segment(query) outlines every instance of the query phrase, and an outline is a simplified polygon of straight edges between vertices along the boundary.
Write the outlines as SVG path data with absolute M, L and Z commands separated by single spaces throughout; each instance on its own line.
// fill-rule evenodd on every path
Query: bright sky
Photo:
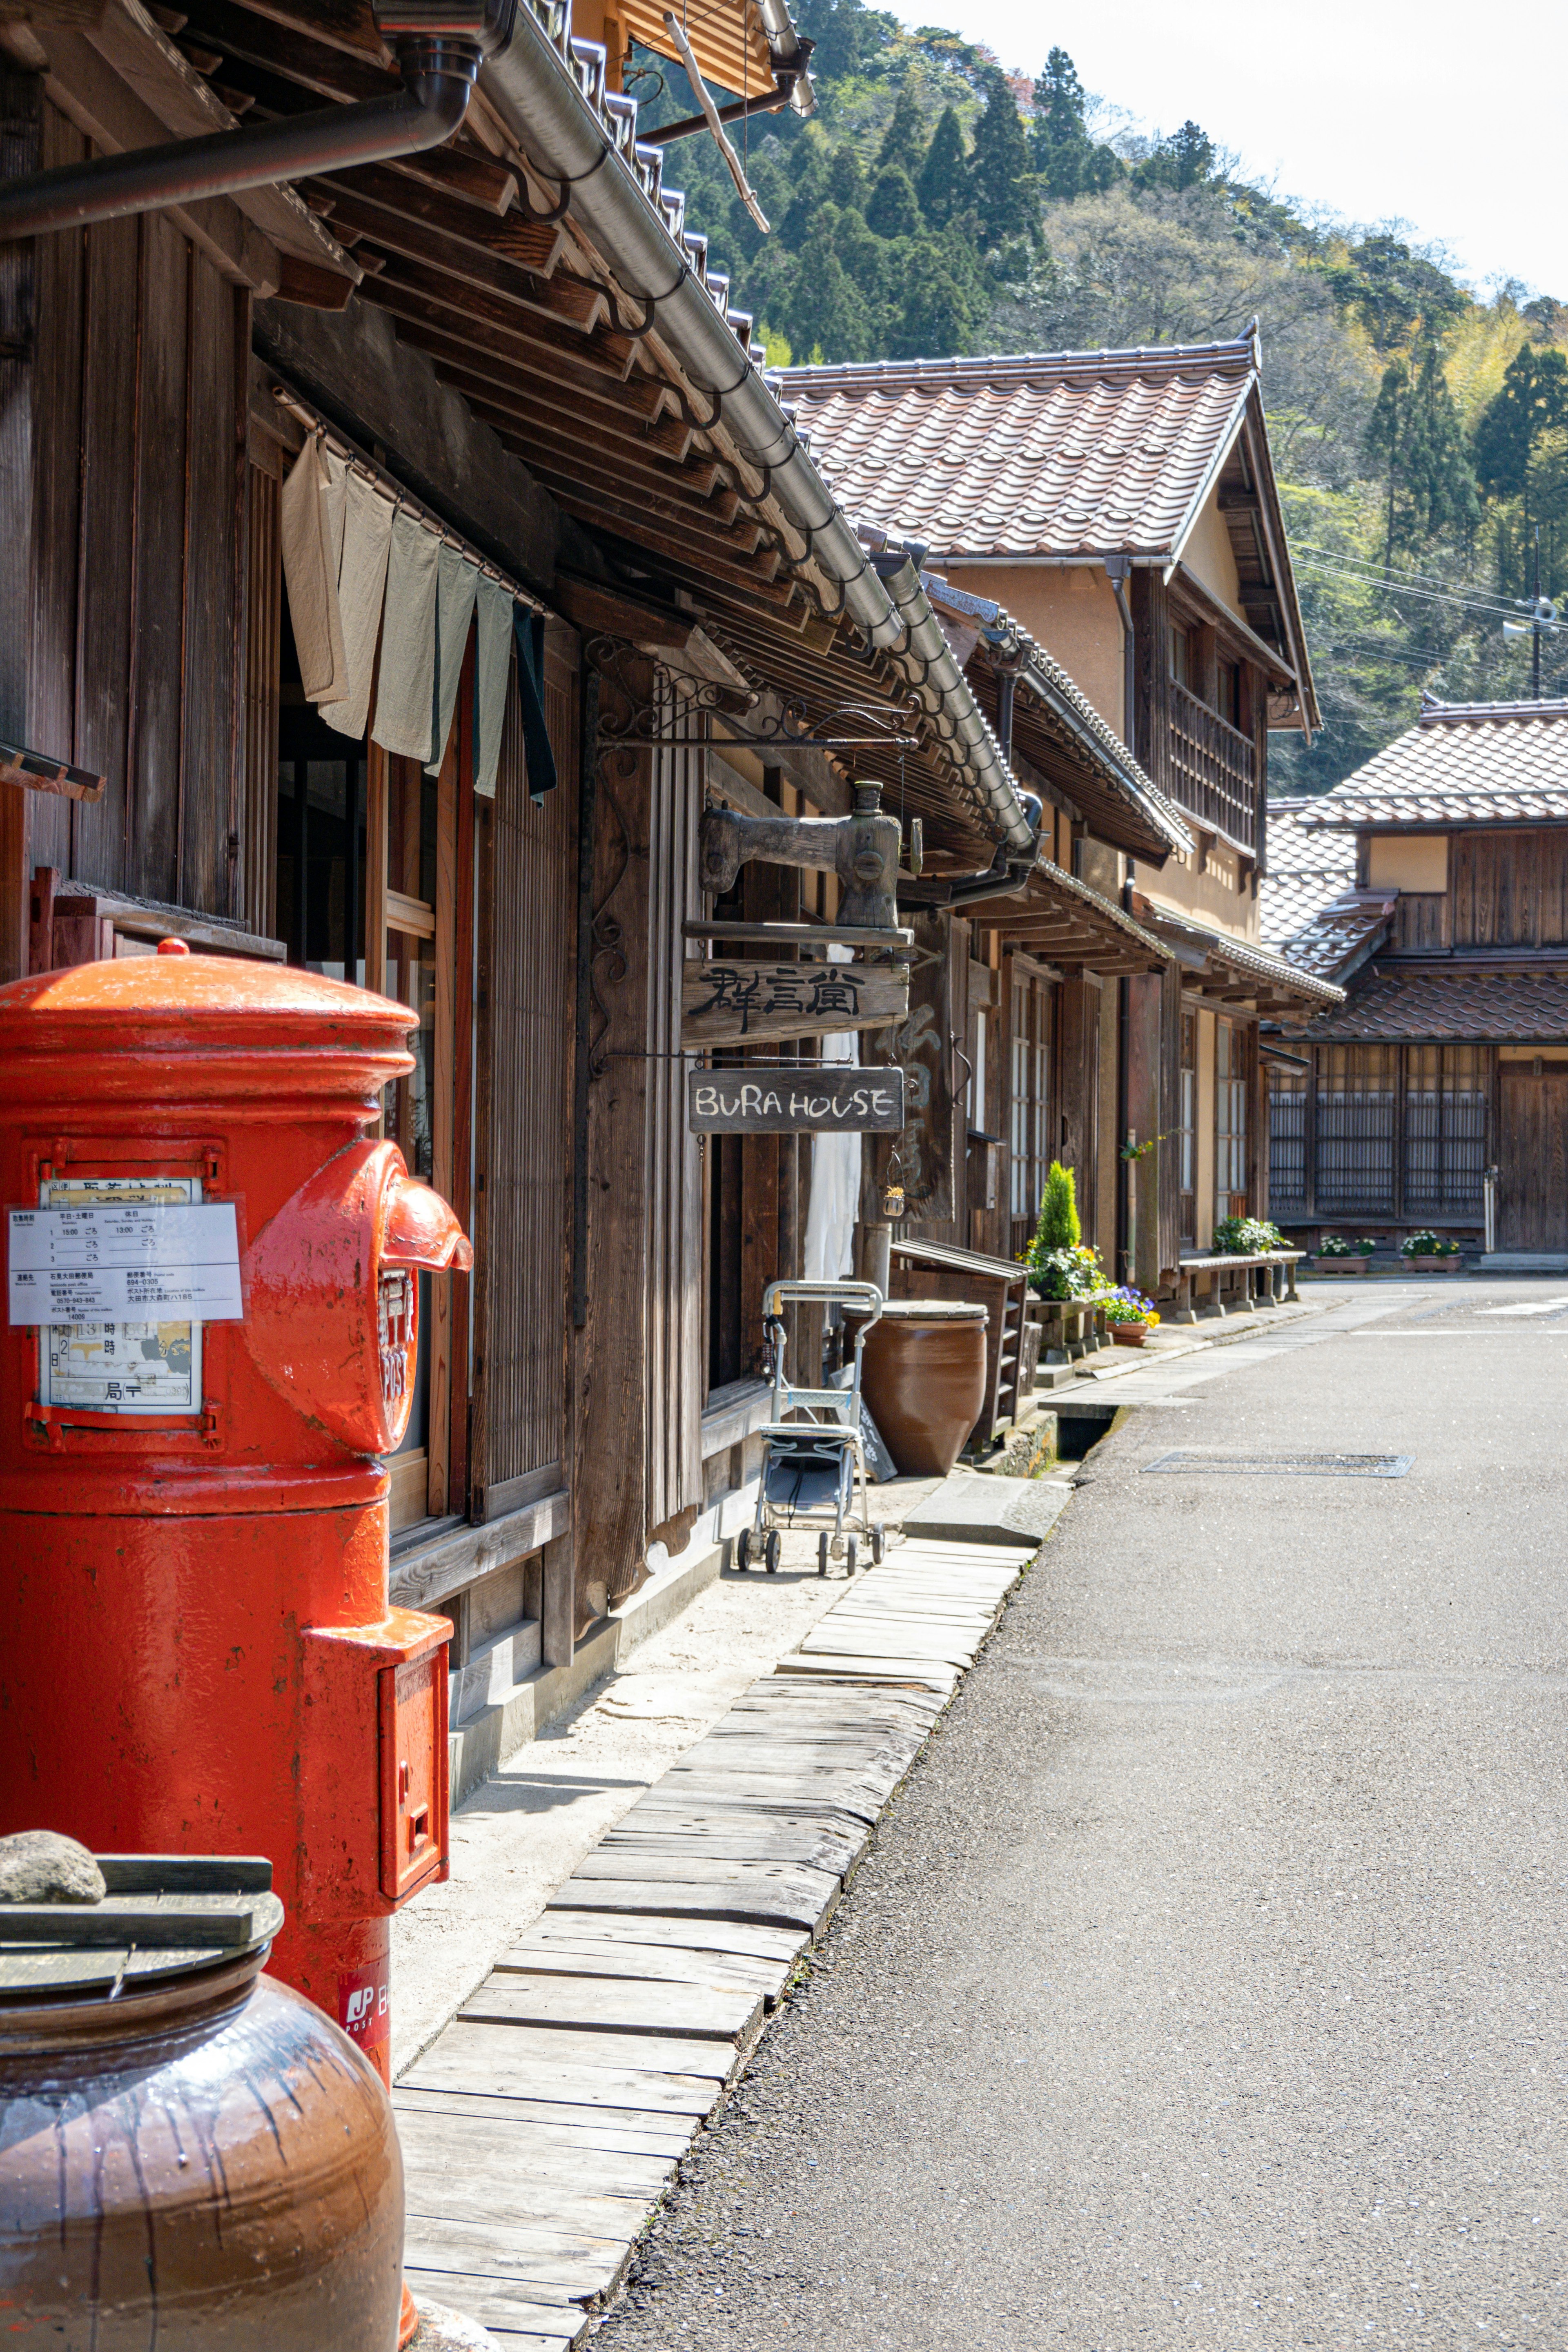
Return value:
M 1085 89 L 1127 110 L 1138 128 L 1170 131 L 1191 115 L 1217 144 L 1239 152 L 1244 175 L 1278 184 L 1279 192 L 1369 224 L 1395 216 L 1410 224 L 1415 241 L 1445 243 L 1468 283 L 1514 276 L 1536 289 L 1568 300 L 1568 238 L 1554 154 L 1568 84 L 1568 12 L 1560 0 L 1500 0 L 1479 13 L 1453 0 L 916 0 L 930 15 L 910 13 L 910 0 L 894 0 L 904 21 L 946 26 L 994 49 L 1005 66 L 1037 72 L 1053 42 L 1072 55 Z

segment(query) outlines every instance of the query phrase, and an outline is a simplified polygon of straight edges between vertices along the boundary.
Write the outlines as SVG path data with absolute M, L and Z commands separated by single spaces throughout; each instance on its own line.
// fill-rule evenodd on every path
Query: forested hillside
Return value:
M 1423 687 L 1453 700 L 1529 694 L 1529 642 L 1504 640 L 1501 624 L 1531 592 L 1536 531 L 1544 593 L 1568 591 L 1568 308 L 1512 288 L 1482 300 L 1394 230 L 1357 228 L 1247 184 L 1195 122 L 1157 139 L 1130 131 L 1107 101 L 1088 100 L 1066 52 L 1054 47 L 1022 76 L 951 33 L 910 28 L 858 0 L 802 0 L 796 18 L 815 40 L 816 115 L 757 117 L 733 132 L 770 234 L 749 218 L 713 142 L 694 137 L 669 152 L 666 166 L 778 362 L 1099 347 L 1227 338 L 1261 320 L 1267 403 L 1326 725 L 1311 750 L 1276 737 L 1271 769 L 1276 791 L 1327 789 L 1412 721 Z M 626 82 L 654 121 L 692 110 L 681 76 L 642 58 Z M 1543 692 L 1568 692 L 1568 634 L 1544 645 Z

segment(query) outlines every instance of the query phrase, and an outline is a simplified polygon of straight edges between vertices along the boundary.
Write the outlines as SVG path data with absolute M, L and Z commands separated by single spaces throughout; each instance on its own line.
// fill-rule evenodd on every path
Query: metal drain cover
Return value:
M 1334 1452 L 1237 1454 L 1178 1449 L 1168 1453 L 1143 1465 L 1145 1472 L 1336 1476 L 1344 1477 L 1402 1477 L 1411 1468 L 1414 1456 Z

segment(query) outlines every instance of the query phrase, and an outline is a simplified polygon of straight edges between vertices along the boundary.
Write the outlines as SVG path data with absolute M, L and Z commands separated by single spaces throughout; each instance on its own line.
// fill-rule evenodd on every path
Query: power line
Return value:
M 1403 595 L 1474 614 L 1496 621 L 1513 618 L 1521 608 L 1517 604 L 1488 603 L 1352 572 L 1340 565 L 1309 557 L 1298 560 L 1298 568 L 1363 588 L 1380 590 L 1386 593 Z

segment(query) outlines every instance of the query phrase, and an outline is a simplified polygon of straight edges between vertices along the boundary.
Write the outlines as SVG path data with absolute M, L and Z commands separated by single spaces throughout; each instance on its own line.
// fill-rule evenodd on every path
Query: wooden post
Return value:
M 569 1665 L 574 1652 L 575 1620 L 574 1538 L 570 1531 L 545 1543 L 542 1554 L 542 1629 L 541 1633 L 542 1664 L 551 1666 Z
M 600 733 L 590 749 L 598 764 L 591 950 L 603 1016 L 595 1022 L 584 1139 L 588 1207 L 584 1288 L 585 1318 L 574 1343 L 575 1449 L 574 1518 L 583 1536 L 577 1572 L 582 1591 L 602 1583 L 612 1607 L 635 1591 L 643 1578 L 647 1541 L 647 1160 L 649 871 L 653 755 L 605 740 Z M 646 703 L 653 694 L 652 663 L 628 656 L 618 677 L 599 675 L 600 720 L 611 728 L 629 725 L 632 694 Z
M 33 392 L 36 313 L 35 240 L 27 239 L 0 247 L 0 525 L 6 558 L 0 574 L 0 733 L 17 744 L 28 742 L 30 615 L 33 590 Z M 0 982 L 25 975 L 29 966 L 28 792 L 10 784 L 0 786 Z M 37 73 L 0 71 L 0 177 L 10 178 L 36 173 L 43 157 L 43 81 Z
M 455 1009 L 458 805 L 458 747 L 449 742 L 437 781 L 434 1022 L 431 1084 L 432 1183 L 444 1199 L 451 1200 L 454 1171 Z M 448 1511 L 453 1367 L 452 1275 L 440 1273 L 432 1277 L 428 1370 L 427 1507 L 430 1517 L 442 1517 Z M 418 799 L 417 787 L 408 796 Z

